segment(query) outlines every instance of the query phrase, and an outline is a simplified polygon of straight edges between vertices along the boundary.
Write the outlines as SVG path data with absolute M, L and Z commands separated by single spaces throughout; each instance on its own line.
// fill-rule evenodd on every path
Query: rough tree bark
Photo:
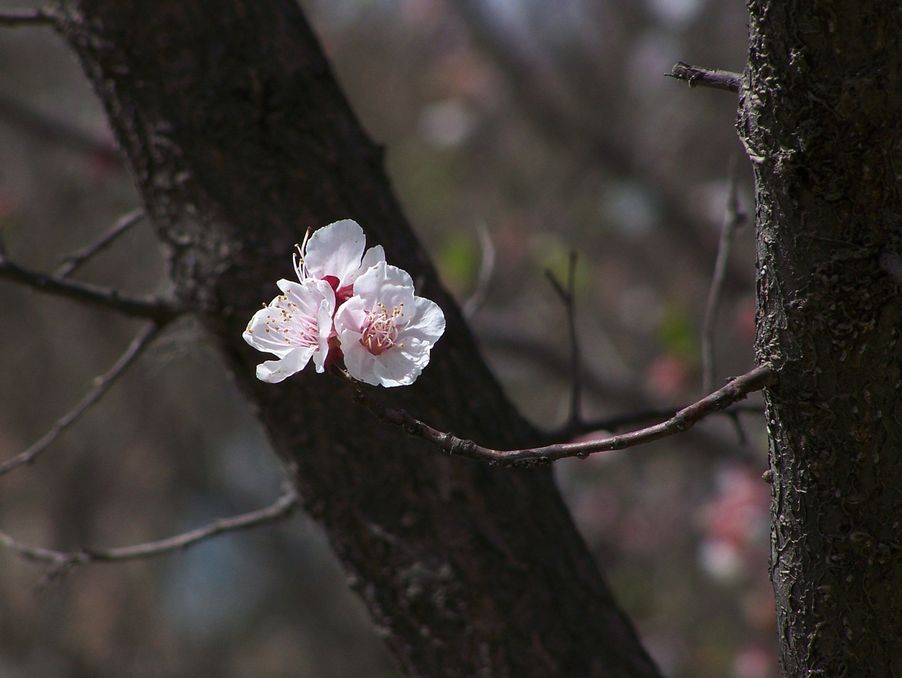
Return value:
M 902 51 L 899 47 L 902 19 L 897 0 L 840 0 L 816 3 L 752 0 L 749 59 L 738 127 L 756 168 L 759 289 L 757 355 L 780 370 L 779 383 L 767 391 L 771 478 L 773 483 L 772 574 L 777 602 L 782 671 L 787 676 L 902 676 L 902 500 L 902 380 L 902 191 Z
M 366 228 L 370 241 L 384 244 L 389 259 L 410 270 L 423 293 L 444 308 L 449 326 L 427 371 L 414 387 L 373 396 L 391 398 L 418 416 L 493 445 L 519 445 L 535 435 L 507 401 L 478 354 L 463 320 L 405 221 L 384 173 L 381 152 L 361 130 L 294 0 L 76 0 L 59 6 L 60 30 L 79 57 L 107 111 L 168 258 L 174 293 L 200 316 L 303 496 L 305 510 L 325 528 L 333 547 L 403 670 L 413 675 L 506 676 L 548 675 L 649 676 L 658 675 L 627 620 L 617 607 L 558 494 L 548 468 L 511 471 L 444 457 L 376 420 L 354 404 L 347 385 L 330 376 L 304 375 L 276 387 L 256 381 L 253 368 L 260 358 L 239 337 L 252 313 L 274 294 L 274 280 L 290 276 L 289 254 L 305 228 L 352 216 Z

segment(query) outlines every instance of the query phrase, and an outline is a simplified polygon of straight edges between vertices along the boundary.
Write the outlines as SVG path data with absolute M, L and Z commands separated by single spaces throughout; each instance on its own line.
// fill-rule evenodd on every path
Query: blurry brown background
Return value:
M 677 60 L 741 71 L 745 56 L 745 11 L 742 4 L 689 0 L 602 1 L 311 0 L 303 3 L 361 119 L 375 139 L 386 145 L 388 166 L 408 215 L 461 302 L 477 289 L 486 232 L 493 244 L 495 266 L 471 323 L 506 390 L 532 419 L 551 429 L 566 417 L 568 387 L 566 317 L 542 270 L 565 271 L 569 248 L 580 252 L 577 322 L 584 349 L 587 415 L 597 416 L 689 401 L 700 394 L 699 348 L 701 320 L 724 207 L 729 156 L 744 157 L 734 132 L 735 95 L 686 87 L 663 76 Z M 286 523 L 209 542 L 172 557 L 139 563 L 89 566 L 36 592 L 42 570 L 0 551 L 0 676 L 396 676 L 358 601 L 349 592 L 318 528 L 300 514 Z M 655 658 L 668 676 L 775 676 L 773 605 L 767 575 L 765 441 L 759 417 L 745 416 L 746 447 L 726 418 L 706 422 L 688 435 L 643 448 L 556 465 L 557 476 L 583 533 Z M 277 495 L 281 473 L 258 427 L 196 328 L 186 321 L 171 329 L 110 393 L 36 463 L 0 479 L 0 528 L 24 541 L 61 548 L 126 544 L 152 540 L 267 503 Z M 50 271 L 64 254 L 91 241 L 139 201 L 121 165 L 101 152 L 55 141 L 27 110 L 55 118 L 106 144 L 113 141 L 98 103 L 65 45 L 47 28 L 0 29 L 0 230 L 14 259 Z M 0 282 L 0 460 L 12 456 L 43 434 L 117 358 L 138 328 L 133 322 Z M 738 235 L 718 327 L 718 382 L 751 366 L 754 306 L 752 238 L 749 227 Z M 142 222 L 79 273 L 80 278 L 144 294 L 164 285 L 162 263 L 149 226 Z M 750 210 L 750 172 L 739 160 L 742 207 Z M 2 0 L 0 8 L 28 6 Z

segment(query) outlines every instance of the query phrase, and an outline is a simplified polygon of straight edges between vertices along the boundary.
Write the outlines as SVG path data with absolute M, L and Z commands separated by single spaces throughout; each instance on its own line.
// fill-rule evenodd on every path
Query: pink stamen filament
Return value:
M 382 303 L 377 308 L 369 313 L 366 326 L 362 334 L 360 342 L 372 355 L 379 355 L 395 346 L 399 335 L 399 329 L 396 324 L 403 315 L 403 306 L 394 308 L 390 314 Z

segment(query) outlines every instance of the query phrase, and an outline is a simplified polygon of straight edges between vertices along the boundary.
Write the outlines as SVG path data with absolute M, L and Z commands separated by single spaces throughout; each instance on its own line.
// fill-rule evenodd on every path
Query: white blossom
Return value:
M 351 296 L 355 280 L 363 273 L 376 264 L 385 261 L 384 251 L 381 246 L 374 246 L 365 251 L 365 235 L 358 223 L 347 218 L 330 224 L 317 230 L 299 247 L 293 263 L 300 281 L 310 278 L 327 281 L 335 292 L 339 305 Z
M 282 279 L 277 284 L 282 293 L 266 306 L 255 313 L 242 336 L 247 343 L 258 350 L 276 355 L 278 359 L 258 364 L 256 372 L 257 379 L 271 383 L 277 383 L 302 370 L 312 358 L 318 372 L 324 372 L 324 363 L 328 353 L 328 342 L 333 330 L 332 319 L 335 309 L 335 294 L 327 281 L 308 279 L 298 283 Z
M 445 318 L 438 305 L 427 299 L 415 296 L 413 282 L 406 272 L 383 261 L 369 268 L 357 277 L 353 285 L 353 295 L 339 307 L 333 320 L 347 371 L 354 378 L 369 384 L 390 387 L 412 384 L 428 363 L 432 347 L 445 330 Z

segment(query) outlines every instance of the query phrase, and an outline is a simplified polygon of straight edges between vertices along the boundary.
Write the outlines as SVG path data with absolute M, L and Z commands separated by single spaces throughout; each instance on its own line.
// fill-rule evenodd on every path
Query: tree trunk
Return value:
M 449 324 L 429 367 L 414 387 L 372 394 L 408 408 L 417 416 L 494 445 L 517 445 L 535 435 L 512 407 L 485 366 L 460 315 L 404 219 L 383 170 L 381 150 L 361 130 L 294 0 L 80 0 L 63 5 L 60 26 L 102 99 L 167 255 L 174 290 L 201 318 L 300 491 L 308 513 L 324 527 L 337 554 L 403 670 L 412 675 L 487 676 L 567 675 L 650 676 L 658 674 L 610 593 L 561 500 L 548 468 L 501 470 L 440 456 L 431 448 L 377 421 L 354 403 L 348 386 L 335 377 L 305 373 L 277 387 L 256 381 L 253 368 L 262 357 L 243 344 L 241 333 L 255 309 L 275 295 L 275 280 L 290 276 L 290 252 L 306 230 L 348 216 L 361 222 L 371 242 L 384 244 L 388 259 L 411 271 L 420 293 L 440 303 Z
M 758 357 L 779 369 L 779 382 L 766 392 L 773 504 L 771 568 L 777 604 L 782 671 L 785 676 L 902 676 L 902 582 L 900 452 L 902 445 L 902 294 L 902 195 L 900 191 L 902 99 L 902 18 L 897 0 L 840 0 L 816 3 L 752 0 L 749 59 L 739 120 L 740 132 L 755 166 L 757 202 L 758 282 Z

